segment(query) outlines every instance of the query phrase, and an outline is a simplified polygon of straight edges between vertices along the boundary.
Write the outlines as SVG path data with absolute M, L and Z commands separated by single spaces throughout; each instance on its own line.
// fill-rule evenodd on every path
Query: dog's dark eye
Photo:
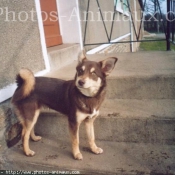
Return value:
M 83 74 L 83 70 L 81 69 L 80 69 L 77 71 L 79 75 Z

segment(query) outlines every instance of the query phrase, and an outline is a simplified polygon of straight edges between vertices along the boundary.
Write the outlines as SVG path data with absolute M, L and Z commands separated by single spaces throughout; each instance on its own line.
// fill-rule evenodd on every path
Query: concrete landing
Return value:
M 86 55 L 88 59 L 96 61 L 99 61 L 109 57 L 117 57 L 118 61 L 115 68 L 112 72 L 109 77 L 110 79 L 117 78 L 117 77 L 122 78 L 127 76 L 134 77 L 149 77 L 154 75 L 155 76 L 168 76 L 172 75 L 175 76 L 175 53 L 172 51 L 166 51 L 168 52 L 162 51 L 156 51 L 154 52 L 142 52 L 126 53 L 100 54 Z M 69 65 L 63 68 L 53 72 L 47 74 L 47 76 L 49 76 L 66 79 L 70 79 L 74 78 L 75 70 L 76 64 L 77 66 L 77 61 L 74 61 Z M 63 70 L 65 70 L 64 74 Z
M 27 157 L 22 153 L 21 143 L 12 148 L 6 151 L 3 156 L 5 161 L 4 168 L 8 170 L 27 170 L 36 171 L 34 170 L 51 172 L 58 171 L 62 171 L 77 172 L 83 174 L 96 175 L 105 174 L 111 175 L 115 174 L 120 175 L 138 175 L 142 174 L 147 175 L 147 174 L 156 175 L 169 175 L 175 174 L 175 146 L 162 145 L 158 144 L 148 144 L 126 143 L 122 143 L 103 141 L 97 141 L 97 145 L 104 149 L 104 153 L 100 155 L 96 155 L 91 153 L 86 142 L 81 142 L 80 148 L 83 155 L 83 161 L 74 160 L 72 156 L 70 143 L 68 137 L 63 141 L 56 138 L 48 138 L 44 137 L 39 143 L 31 142 L 31 148 L 36 151 L 36 155 L 33 157 Z

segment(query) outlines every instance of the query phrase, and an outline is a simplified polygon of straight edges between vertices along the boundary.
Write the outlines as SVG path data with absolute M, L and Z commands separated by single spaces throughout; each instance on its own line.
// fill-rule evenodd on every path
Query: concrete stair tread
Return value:
M 95 135 L 97 140 L 115 141 L 120 142 L 143 143 L 157 143 L 164 144 L 173 145 L 175 141 L 175 104 L 175 100 L 165 99 L 159 100 L 155 100 L 146 99 L 142 100 L 132 99 L 106 99 L 102 105 L 101 108 L 99 117 L 96 120 L 94 124 Z M 36 132 L 42 135 L 46 136 L 54 136 L 60 138 L 69 137 L 67 117 L 66 117 L 59 113 L 52 110 L 45 109 L 41 114 L 37 123 Z M 85 139 L 86 135 L 84 124 L 82 124 L 80 128 L 80 137 Z
M 5 161 L 5 168 L 9 170 L 28 170 L 35 171 L 33 170 L 54 171 L 78 171 L 82 174 L 114 174 L 123 175 L 146 174 L 175 174 L 175 146 L 155 144 L 122 143 L 103 141 L 97 141 L 97 145 L 104 149 L 104 153 L 100 155 L 96 155 L 90 152 L 90 151 L 86 142 L 87 141 L 81 140 L 80 148 L 83 155 L 83 161 L 78 161 L 73 159 L 71 151 L 71 146 L 68 138 L 65 140 L 59 140 L 56 138 L 48 138 L 44 137 L 42 140 L 37 143 L 35 142 L 30 142 L 32 148 L 37 154 L 33 157 L 26 157 L 23 153 L 21 143 L 7 150 L 3 155 Z
M 100 117 L 107 118 L 136 118 L 141 119 L 148 118 L 171 119 L 175 119 L 175 100 L 169 99 L 105 99 L 100 109 Z M 46 108 L 42 110 L 42 113 L 55 113 L 59 115 L 61 115 L 60 114 L 53 110 Z
M 175 119 L 175 107 L 174 109 L 175 104 L 175 100 L 167 99 L 140 99 L 142 100 L 136 99 L 106 99 L 102 105 L 101 110 L 102 116 L 113 116 L 115 117 L 113 114 L 118 114 L 116 117 L 124 117 L 141 118 L 152 118 L 152 117 L 156 118 Z

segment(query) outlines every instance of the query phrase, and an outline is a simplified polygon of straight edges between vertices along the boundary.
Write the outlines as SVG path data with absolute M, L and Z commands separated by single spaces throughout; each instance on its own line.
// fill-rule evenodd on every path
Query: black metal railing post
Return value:
M 167 0 L 167 28 L 166 32 L 167 30 L 166 36 L 167 50 L 168 52 L 171 48 L 170 47 L 170 35 L 171 31 L 170 26 L 170 17 L 171 19 L 170 8 L 171 0 Z
M 175 1 L 172 1 L 172 6 L 173 16 L 172 29 L 172 42 L 174 45 L 174 39 L 175 27 L 175 23 L 174 18 L 175 20 L 175 13 L 174 15 L 175 11 Z

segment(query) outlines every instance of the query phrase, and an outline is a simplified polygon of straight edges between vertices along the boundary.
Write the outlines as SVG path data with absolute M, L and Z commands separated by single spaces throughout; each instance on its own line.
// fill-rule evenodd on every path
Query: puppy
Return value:
M 68 116 L 69 129 L 72 143 L 72 149 L 73 155 L 75 159 L 79 160 L 84 159 L 82 155 L 79 148 L 79 128 L 82 121 L 85 121 L 85 125 L 87 133 L 89 145 L 92 152 L 96 154 L 100 154 L 103 153 L 103 149 L 102 149 L 95 144 L 94 128 L 93 123 L 99 113 L 99 109 L 105 97 L 106 89 L 106 76 L 108 76 L 114 68 L 118 58 L 111 57 L 99 62 L 91 61 L 86 58 L 82 53 L 76 68 L 76 74 L 74 80 L 67 81 L 54 78 L 40 77 L 35 77 L 31 71 L 27 69 L 21 69 L 19 73 L 16 78 L 17 88 L 13 96 L 11 101 L 15 108 L 15 112 L 21 123 L 23 128 L 22 131 L 22 137 L 24 153 L 28 156 L 34 156 L 35 152 L 30 149 L 29 144 L 29 140 L 30 136 L 33 141 L 38 141 L 42 138 L 40 136 L 36 136 L 34 131 L 34 127 L 37 121 L 42 106 L 46 106 Z

